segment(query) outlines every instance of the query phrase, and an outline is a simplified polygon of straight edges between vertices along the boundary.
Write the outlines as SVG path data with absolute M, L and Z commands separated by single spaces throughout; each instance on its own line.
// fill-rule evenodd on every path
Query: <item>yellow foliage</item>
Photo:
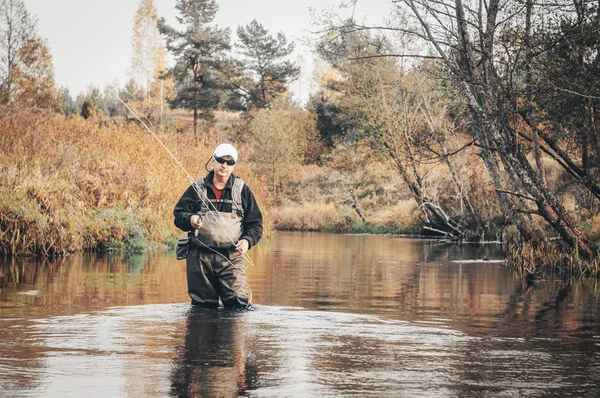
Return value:
M 47 254 L 98 248 L 112 239 L 115 248 L 129 239 L 142 236 L 153 242 L 170 241 L 180 233 L 172 224 L 172 208 L 189 184 L 185 174 L 146 130 L 134 123 L 118 123 L 113 121 L 103 124 L 76 116 L 65 116 L 49 112 L 8 108 L 2 108 L 0 120 L 0 223 L 3 231 L 0 237 L 0 248 L 6 254 Z M 196 148 L 188 135 L 164 132 L 159 137 L 194 178 L 205 174 L 204 164 L 217 142 L 215 137 L 207 137 L 200 148 Z M 105 223 L 118 223 L 120 228 L 106 229 L 99 226 L 103 219 Z M 115 213 L 102 212 L 111 208 Z
M 283 230 L 321 231 L 334 224 L 343 217 L 342 210 L 331 203 L 307 203 L 299 205 L 290 205 L 281 209 L 276 213 L 274 223 L 277 230 Z
M 418 230 L 419 215 L 420 213 L 416 202 L 412 199 L 405 200 L 401 200 L 397 205 L 379 209 L 368 214 L 366 216 L 370 224 L 378 230 L 412 232 Z

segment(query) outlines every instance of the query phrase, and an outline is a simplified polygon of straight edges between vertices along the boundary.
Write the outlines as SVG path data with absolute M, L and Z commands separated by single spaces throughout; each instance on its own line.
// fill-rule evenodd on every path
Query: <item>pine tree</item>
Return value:
M 287 84 L 298 76 L 300 70 L 290 62 L 284 59 L 294 51 L 294 43 L 288 43 L 284 33 L 279 33 L 274 38 L 257 20 L 253 20 L 245 27 L 241 26 L 236 30 L 239 41 L 237 46 L 244 57 L 244 66 L 253 76 L 256 84 L 250 91 L 249 101 L 253 106 L 263 107 L 270 103 L 276 96 L 287 90 Z
M 211 24 L 214 20 L 218 7 L 215 0 L 177 0 L 176 9 L 180 12 L 177 21 L 184 27 L 181 31 L 169 26 L 162 17 L 159 23 L 159 29 L 166 39 L 166 47 L 175 57 L 176 63 L 171 73 L 177 85 L 177 94 L 171 101 L 172 106 L 182 108 L 192 109 L 194 114 L 194 138 L 198 141 L 197 126 L 200 110 L 205 118 L 209 118 L 213 115 L 210 110 L 216 108 L 221 100 L 221 93 L 229 87 L 222 75 L 222 70 L 227 63 L 224 53 L 230 49 L 230 29 L 223 29 Z
M 97 115 L 96 114 L 95 108 L 93 100 L 89 97 L 85 99 L 81 108 L 81 116 L 85 118 L 86 119 L 93 118 Z

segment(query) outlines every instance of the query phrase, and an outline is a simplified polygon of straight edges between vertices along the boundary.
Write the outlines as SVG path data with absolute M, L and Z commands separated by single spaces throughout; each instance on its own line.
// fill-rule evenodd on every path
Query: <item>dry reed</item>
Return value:
M 0 118 L 0 163 L 2 167 L 0 175 L 0 255 L 53 255 L 76 251 L 116 248 L 140 249 L 150 243 L 172 242 L 180 232 L 172 225 L 172 208 L 189 183 L 184 173 L 179 169 L 160 145 L 139 124 L 113 121 L 101 122 L 47 112 L 12 108 L 2 108 Z M 158 131 L 160 137 L 193 176 L 204 175 L 203 165 L 216 141 L 215 134 L 206 134 L 198 149 L 190 137 L 170 131 Z

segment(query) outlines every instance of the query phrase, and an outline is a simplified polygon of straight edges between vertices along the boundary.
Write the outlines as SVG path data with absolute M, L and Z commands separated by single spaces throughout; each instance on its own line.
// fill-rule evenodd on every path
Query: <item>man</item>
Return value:
M 190 246 L 186 261 L 188 293 L 192 300 L 192 305 L 208 308 L 218 308 L 220 299 L 225 308 L 249 308 L 251 300 L 251 292 L 246 280 L 246 262 L 244 254 L 262 238 L 262 215 L 252 191 L 243 181 L 233 173 L 238 157 L 237 149 L 229 144 L 222 144 L 216 147 L 211 158 L 213 170 L 209 172 L 207 176 L 196 181 L 196 187 L 190 186 L 184 193 L 174 208 L 175 225 L 180 229 L 189 233 Z

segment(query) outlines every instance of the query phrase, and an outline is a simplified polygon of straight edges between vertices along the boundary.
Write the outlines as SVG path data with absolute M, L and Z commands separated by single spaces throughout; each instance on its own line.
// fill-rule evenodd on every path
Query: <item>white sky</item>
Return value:
M 55 78 L 58 84 L 69 88 L 72 96 L 85 91 L 91 85 L 102 87 L 110 83 L 122 85 L 127 81 L 131 63 L 131 40 L 134 16 L 139 4 L 138 0 L 25 0 L 26 7 L 38 20 L 38 34 L 47 40 L 52 54 L 55 68 Z M 297 52 L 301 52 L 305 59 L 307 71 L 312 68 L 312 53 L 297 40 L 309 35 L 308 31 L 312 29 L 309 7 L 320 10 L 338 6 L 341 0 L 220 0 L 218 13 L 215 22 L 222 27 L 230 27 L 232 32 L 232 43 L 235 38 L 235 29 L 240 25 L 245 25 L 255 18 L 273 34 L 279 32 L 285 33 L 288 39 L 296 42 Z M 390 14 L 390 0 L 360 0 L 354 13 L 355 18 L 373 23 L 379 23 Z M 155 0 L 159 16 L 165 17 L 167 21 L 175 24 L 175 0 Z

